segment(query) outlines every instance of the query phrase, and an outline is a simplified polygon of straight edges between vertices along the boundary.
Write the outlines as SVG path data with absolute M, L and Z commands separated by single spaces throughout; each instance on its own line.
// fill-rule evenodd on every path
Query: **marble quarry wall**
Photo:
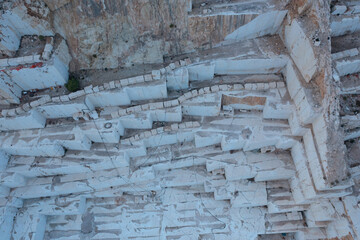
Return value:
M 162 239 L 177 240 L 201 239 L 208 240 L 273 240 L 360 239 L 360 89 L 359 78 L 360 66 L 359 20 L 360 6 L 357 1 L 274 0 L 270 1 L 221 0 L 160 1 L 45 1 L 4 1 L 1 6 L 3 13 L 0 24 L 0 98 L 0 239 L 23 240 L 127 239 L 148 240 Z M 79 69 L 83 69 L 79 90 L 71 92 L 64 87 L 70 75 L 77 77 Z M 148 64 L 148 68 L 137 68 L 139 63 Z
M 0 103 L 1 105 L 20 104 L 20 99 L 23 91 L 48 88 L 63 85 L 68 81 L 69 76 L 68 67 L 71 57 L 68 52 L 68 48 L 65 41 L 59 37 L 56 37 L 56 41 L 54 41 L 54 37 L 46 37 L 43 48 L 39 51 L 30 47 L 22 46 L 18 50 L 17 56 L 8 58 L 0 58 L 0 76 L 2 80 L 1 83 L 1 96 Z M 29 38 L 23 39 L 23 45 L 29 42 Z M 37 40 L 39 46 L 41 41 Z

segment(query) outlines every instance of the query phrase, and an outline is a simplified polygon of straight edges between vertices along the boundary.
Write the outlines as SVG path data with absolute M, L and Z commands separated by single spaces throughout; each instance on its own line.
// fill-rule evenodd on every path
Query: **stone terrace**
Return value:
M 353 24 L 347 25 L 347 18 L 358 19 L 355 5 L 334 4 L 323 21 L 324 10 L 331 4 L 309 1 L 295 11 L 285 4 L 278 4 L 276 9 L 265 11 L 260 1 L 259 5 L 248 5 L 259 12 L 225 38 L 224 42 L 216 48 L 204 50 L 201 55 L 195 53 L 149 73 L 89 86 L 76 92 L 59 96 L 39 95 L 37 100 L 19 103 L 2 110 L 0 121 L 0 234 L 5 239 L 184 239 L 297 239 L 360 239 L 359 175 L 359 122 L 358 115 L 345 109 L 348 102 L 345 97 L 359 94 L 356 82 L 359 50 L 353 47 L 336 52 L 322 52 L 332 47 L 327 35 L 331 26 L 332 36 L 338 38 L 358 33 Z M 194 1 L 193 15 L 199 17 L 205 17 L 212 13 L 225 15 L 228 10 L 217 1 L 209 1 L 208 8 L 199 1 Z M 319 28 L 315 39 L 313 26 L 301 17 L 306 11 L 319 14 Z M 242 8 L 247 1 L 233 1 L 229 9 L 240 15 L 249 13 Z M 203 11 L 216 8 L 215 12 Z

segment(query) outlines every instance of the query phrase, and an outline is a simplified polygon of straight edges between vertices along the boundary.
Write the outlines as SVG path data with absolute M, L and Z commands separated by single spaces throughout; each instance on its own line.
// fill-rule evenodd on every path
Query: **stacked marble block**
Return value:
M 1 135 L 1 148 L 9 162 L 3 170 L 2 179 L 3 195 L 18 200 L 25 199 L 21 211 L 27 213 L 18 217 L 11 202 L 4 201 L 2 208 L 10 214 L 16 214 L 13 231 L 10 223 L 3 233 L 11 231 L 17 236 L 29 235 L 41 240 L 45 233 L 57 239 L 56 231 L 72 231 L 65 239 L 76 239 L 83 235 L 81 224 L 82 214 L 90 213 L 95 214 L 94 222 L 99 227 L 92 239 L 132 237 L 136 238 L 166 236 L 170 239 L 183 235 L 192 238 L 203 237 L 214 234 L 218 239 L 228 239 L 235 236 L 241 236 L 245 239 L 255 239 L 258 234 L 296 233 L 299 239 L 309 239 L 310 235 L 326 237 L 326 224 L 319 224 L 318 216 L 305 216 L 315 204 L 322 204 L 322 198 L 343 196 L 350 193 L 347 187 L 328 190 L 322 195 L 313 186 L 308 167 L 310 151 L 298 140 L 298 136 L 308 136 L 309 131 L 302 125 L 303 118 L 294 123 L 287 123 L 295 109 L 302 112 L 303 117 L 310 116 L 313 110 L 308 99 L 301 99 L 298 104 L 291 102 L 290 84 L 291 66 L 285 55 L 274 59 L 226 60 L 191 64 L 187 59 L 147 75 L 107 83 L 102 86 L 89 87 L 69 95 L 51 98 L 45 96 L 29 104 L 32 109 L 18 115 L 4 111 L 4 120 L 14 120 L 32 112 L 37 112 L 44 119 L 38 124 L 21 130 L 16 126 Z M 245 83 L 237 82 L 188 90 L 191 82 L 212 80 L 215 74 L 242 74 L 244 70 L 248 74 L 273 74 L 283 70 L 288 86 L 282 81 L 277 82 Z M 133 208 L 133 203 L 151 207 L 139 213 L 134 209 L 125 214 L 117 207 L 120 201 Z M 45 125 L 45 118 L 74 118 L 59 125 Z M 123 232 L 116 231 L 145 217 L 142 223 Z M 180 90 L 186 93 L 166 99 L 171 90 Z M 196 214 L 205 219 L 203 227 L 195 224 Z M 300 134 L 292 124 L 306 130 Z M 162 204 L 162 209 L 152 209 L 154 204 Z M 246 66 L 250 69 L 236 70 L 236 66 Z M 126 129 L 139 131 L 130 135 L 126 133 Z M 27 230 L 20 227 L 31 222 Z M 163 126 L 152 127 L 159 121 Z M 41 199 L 41 208 L 35 201 Z M 327 223 L 336 219 L 328 217 Z M 21 177 L 22 181 L 13 181 Z
M 13 58 L 0 59 L 0 73 L 1 79 L 0 83 L 1 87 L 1 93 L 2 99 L 0 103 L 4 105 L 15 104 L 19 104 L 22 92 L 23 91 L 53 87 L 60 85 L 64 85 L 68 79 L 68 65 L 71 58 L 68 52 L 68 48 L 64 39 L 54 48 L 54 42 L 53 37 L 47 37 L 48 40 L 41 54 L 17 57 Z
M 360 135 L 359 126 L 359 115 L 356 108 L 352 103 L 358 97 L 360 90 L 358 79 L 358 75 L 360 71 L 359 66 L 359 50 L 357 42 L 352 42 L 351 47 L 346 44 L 340 45 L 347 39 L 355 39 L 359 33 L 358 25 L 355 23 L 359 21 L 359 5 L 355 2 L 344 2 L 335 5 L 332 12 L 331 21 L 332 36 L 338 37 L 334 45 L 335 49 L 332 55 L 333 78 L 339 84 L 340 106 L 345 114 L 341 116 L 341 126 L 345 133 L 344 142 L 346 142 L 348 156 L 349 170 L 351 176 L 354 182 L 354 195 L 344 198 L 344 205 L 347 213 L 354 222 L 353 227 L 355 234 L 354 239 L 359 238 L 360 226 L 358 219 L 354 214 L 359 214 L 358 210 L 360 198 L 358 192 L 360 180 L 359 171 L 359 167 L 357 163 L 357 156 L 354 157 L 350 154 L 353 148 L 359 147 L 359 139 Z M 349 114 L 349 107 L 355 107 L 354 112 Z M 339 46 L 341 50 L 337 50 Z
M 331 36 L 334 37 L 340 36 L 358 31 L 360 30 L 359 26 L 359 22 L 360 6 L 355 2 L 353 3 L 349 2 L 349 6 L 344 5 L 340 4 L 335 5 L 331 16 Z
M 321 100 L 318 88 L 313 82 L 318 73 L 316 69 L 319 62 L 315 55 L 318 54 L 314 49 L 313 45 L 317 46 L 316 42 L 312 43 L 306 33 L 302 28 L 301 23 L 296 20 L 289 20 L 290 24 L 284 26 L 284 34 L 282 38 L 290 53 L 290 60 L 284 72 L 285 77 L 289 94 L 295 106 L 295 110 L 288 119 L 292 134 L 302 137 L 302 140 L 294 145 L 291 151 L 297 174 L 290 180 L 290 184 L 295 202 L 306 204 L 310 204 L 311 208 L 320 204 L 325 211 L 306 211 L 305 214 L 308 221 L 312 221 L 312 226 L 326 226 L 327 237 L 335 237 L 349 235 L 354 236 L 358 236 L 358 230 L 352 231 L 349 227 L 344 217 L 339 217 L 339 212 L 346 212 L 346 209 L 341 208 L 342 202 L 335 199 L 338 197 L 345 197 L 343 200 L 354 198 L 350 196 L 352 192 L 353 181 L 348 174 L 345 178 L 341 178 L 342 174 L 336 174 L 333 167 L 337 164 L 339 172 L 345 172 L 346 165 L 345 158 L 331 159 L 331 148 L 329 140 L 331 131 L 327 119 L 326 109 L 322 109 L 323 102 Z M 352 63 L 346 63 L 342 65 L 337 63 L 341 73 Z M 335 60 L 343 57 L 342 55 L 355 54 L 354 51 L 332 56 Z M 303 234 L 297 233 L 298 239 L 307 239 Z M 340 207 L 334 207 L 333 201 Z
M 5 2 L 2 6 L 3 13 L 0 17 L 0 30 L 2 33 L 2 40 L 0 44 L 0 53 L 2 53 L 9 56 L 13 56 L 19 48 L 22 36 L 27 35 L 32 35 L 53 36 L 56 34 L 51 30 L 49 25 L 44 19 L 36 21 L 30 16 L 26 14 L 26 8 L 19 6 L 15 6 L 10 7 L 12 3 Z M 46 18 L 49 13 L 49 9 L 45 8 L 44 9 L 41 14 L 41 17 Z M 38 5 L 42 5 L 43 8 L 45 3 L 41 3 Z
M 348 99 L 351 99 L 351 94 L 356 94 L 356 95 L 360 93 L 360 88 L 358 80 L 358 74 L 360 71 L 359 52 L 359 48 L 352 48 L 343 51 L 334 53 L 332 54 L 333 68 L 333 78 L 339 83 L 340 87 L 339 93 L 341 94 L 343 98 L 347 98 L 347 95 L 350 95 Z M 359 124 L 359 114 L 355 113 L 354 115 L 347 115 L 342 117 L 341 123 L 345 132 L 345 140 L 349 140 L 354 139 L 360 137 Z M 352 33 L 357 30 L 355 28 L 353 31 L 341 33 L 342 34 L 337 37 L 341 37 L 346 34 Z M 332 21 L 336 21 L 336 19 Z
M 345 99 L 347 94 L 359 94 L 360 90 L 358 79 L 358 74 L 360 71 L 359 64 L 359 49 L 357 45 L 352 45 L 345 50 L 338 52 L 332 53 L 333 77 L 340 85 L 340 93 Z M 360 7 L 356 2 L 352 3 L 342 2 L 344 3 L 338 3 L 332 8 L 331 25 L 332 35 L 339 38 L 351 36 L 351 34 L 358 34 L 359 29 L 356 23 L 359 19 L 359 11 Z M 347 115 L 342 117 L 341 122 L 344 127 L 345 135 L 345 140 L 357 139 L 360 135 L 358 128 L 359 126 L 359 115 L 355 113 L 354 115 Z

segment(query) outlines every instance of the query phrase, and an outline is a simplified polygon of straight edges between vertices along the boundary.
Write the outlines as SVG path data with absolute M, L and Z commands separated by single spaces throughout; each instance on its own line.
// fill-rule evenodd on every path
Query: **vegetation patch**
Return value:
M 79 81 L 78 79 L 72 76 L 73 77 L 70 77 L 68 81 L 65 85 L 65 86 L 70 92 L 74 92 L 80 90 L 80 86 Z

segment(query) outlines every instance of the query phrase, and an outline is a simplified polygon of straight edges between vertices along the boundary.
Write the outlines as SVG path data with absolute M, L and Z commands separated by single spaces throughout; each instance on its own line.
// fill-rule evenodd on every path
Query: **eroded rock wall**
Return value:
M 248 23 L 267 10 L 272 10 L 277 6 L 283 4 L 283 1 L 261 1 L 256 4 L 243 1 L 230 1 L 226 5 L 215 1 L 210 1 L 201 4 L 193 1 L 163 0 L 146 1 L 142 0 L 105 0 L 99 1 L 95 0 L 85 1 L 78 0 L 70 1 L 66 0 L 57 2 L 46 0 L 36 1 L 32 0 L 26 1 L 19 0 L 7 5 L 8 12 L 12 13 L 14 9 L 18 9 L 16 13 L 18 18 L 24 19 L 31 25 L 36 25 L 39 31 L 31 34 L 46 35 L 60 33 L 67 41 L 73 60 L 70 66 L 71 71 L 83 69 L 97 69 L 127 67 L 137 64 L 144 64 L 163 63 L 165 58 L 179 55 L 196 51 L 197 49 L 212 48 L 225 39 L 225 37 L 240 27 Z M 25 33 L 19 33 L 18 38 Z M 283 19 L 279 17 L 280 24 Z M 192 12 L 192 6 L 196 7 Z
M 163 56 L 172 56 L 190 52 L 198 48 L 211 47 L 223 40 L 225 36 L 244 24 L 252 20 L 258 14 L 240 15 L 229 15 L 189 16 L 187 10 L 187 1 L 166 0 L 146 1 L 109 0 L 105 1 L 72 1 L 53 11 L 54 27 L 56 31 L 60 33 L 67 39 L 74 58 L 72 69 L 93 68 L 115 68 L 121 66 L 130 66 L 134 64 L 163 63 Z

